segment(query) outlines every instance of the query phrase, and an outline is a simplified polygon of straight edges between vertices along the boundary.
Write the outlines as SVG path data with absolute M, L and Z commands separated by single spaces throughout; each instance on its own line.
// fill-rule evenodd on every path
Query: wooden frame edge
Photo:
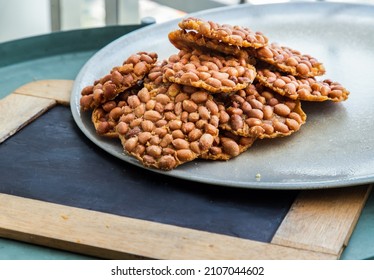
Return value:
M 0 100 L 0 107 L 1 111 L 0 122 L 0 126 L 2 129 L 0 132 L 0 143 L 4 142 L 7 139 L 48 110 L 58 104 L 68 106 L 70 102 L 70 95 L 73 84 L 73 80 L 39 80 L 24 85 L 18 88 L 10 94 Z
M 13 93 L 0 100 L 0 109 L 1 113 L 0 120 L 0 125 L 1 129 L 0 134 L 0 143 L 4 142 L 4 141 L 30 123 L 41 115 L 48 110 L 56 105 L 56 101 L 55 100 L 36 97 L 30 96 L 23 96 Z
M 298 249 L 223 235 L 149 221 L 120 216 L 46 202 L 4 194 L 0 194 L 0 235 L 3 237 L 74 252 L 87 254 L 101 258 L 116 259 L 142 258 L 159 259 L 307 259 L 337 259 L 336 255 Z
M 371 191 L 373 185 L 351 187 L 334 189 L 302 191 L 296 199 L 290 209 L 274 236 L 271 242 L 273 244 L 337 255 L 339 257 L 346 246 Z
M 24 85 L 16 89 L 13 93 L 19 94 L 37 97 L 55 100 L 59 104 L 69 106 L 70 102 L 71 91 L 73 86 L 74 80 L 39 80 Z

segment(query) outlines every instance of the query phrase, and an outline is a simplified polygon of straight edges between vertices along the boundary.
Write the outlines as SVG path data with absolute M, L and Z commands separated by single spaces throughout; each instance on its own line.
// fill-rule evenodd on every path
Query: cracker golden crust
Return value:
M 315 58 L 310 55 L 302 53 L 298 51 L 285 46 L 281 46 L 275 43 L 270 43 L 272 44 L 253 50 L 249 50 L 249 53 L 253 55 L 257 58 L 270 64 L 277 68 L 280 71 L 282 71 L 298 77 L 313 77 L 322 75 L 325 73 L 325 69 L 322 63 Z
M 109 114 L 109 113 L 104 110 L 101 105 L 100 106 L 94 109 L 91 116 L 92 123 L 93 123 L 97 134 L 101 136 L 103 136 L 111 138 L 117 138 L 118 136 L 117 132 L 115 131 L 115 127 L 118 123 L 115 121 L 110 119 Z
M 349 91 L 340 84 L 329 79 L 318 81 L 314 78 L 299 78 L 288 74 L 288 75 L 277 71 L 273 71 L 269 69 L 262 69 L 257 71 L 257 78 L 260 83 L 280 94 L 295 100 L 297 99 L 305 101 L 315 101 L 319 102 L 329 100 L 336 102 L 345 101 L 349 95 Z
M 271 138 L 290 135 L 300 129 L 301 125 L 305 123 L 306 115 L 301 108 L 301 104 L 299 100 L 293 100 L 284 97 L 266 88 L 259 84 L 254 85 L 252 84 L 245 89 L 229 96 L 225 106 L 220 106 L 220 128 L 231 132 L 237 135 L 248 137 Z
M 199 33 L 184 30 L 180 30 L 182 29 L 173 31 L 168 34 L 169 41 L 177 48 L 181 50 L 185 50 L 190 51 L 197 49 L 207 53 L 211 53 L 214 52 L 228 55 L 238 57 L 242 57 L 249 60 L 249 53 L 245 50 L 242 49 L 237 46 L 224 43 L 218 40 L 205 37 Z M 256 61 L 252 60 L 252 64 Z
M 207 92 L 199 89 L 188 87 L 184 87 L 177 84 L 169 84 L 169 87 L 159 87 L 151 91 L 144 87 L 137 95 L 130 96 L 127 101 L 127 105 L 122 108 L 124 114 L 120 117 L 116 130 L 121 140 L 125 152 L 139 160 L 145 166 L 159 169 L 168 170 L 172 169 L 182 164 L 193 160 L 202 154 L 208 151 L 213 144 L 214 139 L 218 134 L 219 113 L 218 108 L 211 95 Z
M 216 138 L 212 146 L 207 153 L 202 154 L 199 158 L 210 160 L 219 160 L 223 161 L 231 159 L 238 156 L 248 150 L 252 146 L 256 139 L 256 137 L 244 137 L 236 135 L 228 131 L 221 130 L 219 134 Z
M 219 24 L 212 21 L 207 21 L 193 17 L 189 17 L 182 20 L 179 24 L 179 28 L 186 30 L 194 30 L 198 32 L 204 36 L 208 38 L 215 39 L 223 42 L 227 44 L 234 45 L 240 47 L 248 47 L 259 48 L 267 45 L 268 41 L 267 37 L 260 32 L 255 32 L 250 29 L 246 27 L 242 27 L 237 25 L 234 26 L 226 24 Z
M 123 112 L 122 107 L 127 106 L 127 100 L 128 96 L 136 94 L 139 90 L 139 88 L 132 88 L 121 93 L 113 100 L 108 101 L 103 104 L 101 104 L 93 110 L 91 116 L 91 120 L 94 125 L 97 134 L 101 136 L 112 138 L 118 138 L 118 134 L 116 131 L 116 127 L 118 123 L 119 118 L 122 116 Z
M 126 90 L 137 85 L 146 76 L 157 60 L 157 54 L 155 53 L 140 52 L 132 55 L 120 66 L 114 67 L 108 74 L 96 81 L 91 85 L 84 87 L 81 92 L 80 106 L 83 111 L 91 110 L 108 101 L 114 99 L 117 95 Z
M 246 87 L 251 83 L 252 83 L 256 75 L 256 71 L 254 66 L 247 63 L 245 59 L 240 59 L 233 57 L 225 57 L 217 55 L 212 55 L 204 53 L 198 50 L 190 51 L 181 50 L 178 54 L 170 56 L 168 63 L 163 68 L 164 79 L 170 82 L 202 88 L 212 93 L 225 92 L 233 92 Z

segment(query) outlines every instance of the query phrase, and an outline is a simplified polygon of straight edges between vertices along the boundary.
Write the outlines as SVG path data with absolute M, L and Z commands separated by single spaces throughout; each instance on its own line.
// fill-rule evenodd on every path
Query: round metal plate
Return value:
M 340 103 L 327 102 L 319 103 L 303 103 L 303 108 L 308 116 L 306 124 L 302 126 L 301 130 L 289 137 L 256 141 L 253 147 L 238 157 L 226 162 L 218 162 L 198 160 L 182 165 L 171 171 L 153 170 L 168 176 L 172 176 L 189 180 L 232 187 L 275 189 L 302 189 L 339 187 L 374 182 L 374 111 L 372 107 L 374 103 L 374 87 L 371 75 L 374 62 L 374 54 L 372 50 L 374 39 L 374 6 L 328 3 L 291 3 L 289 4 L 254 5 L 242 5 L 204 11 L 193 15 L 204 19 L 229 24 L 246 26 L 254 30 L 263 32 L 270 40 L 299 50 L 314 56 L 324 63 L 327 73 L 323 78 L 330 78 L 343 84 L 351 93 L 347 101 Z M 105 139 L 96 135 L 90 120 L 90 114 L 79 110 L 80 91 L 85 86 L 109 72 L 112 67 L 121 64 L 129 55 L 141 51 L 156 51 L 162 59 L 178 51 L 169 43 L 167 35 L 171 31 L 177 29 L 178 20 L 165 23 L 149 26 L 124 36 L 114 41 L 95 54 L 84 66 L 77 77 L 72 91 L 71 108 L 75 121 L 84 134 L 98 146 L 113 155 L 129 163 L 143 167 L 136 160 L 124 154 L 119 141 Z

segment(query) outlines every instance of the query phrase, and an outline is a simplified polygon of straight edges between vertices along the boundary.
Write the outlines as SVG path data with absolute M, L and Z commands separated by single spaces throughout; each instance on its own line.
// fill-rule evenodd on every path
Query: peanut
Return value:
M 168 170 L 173 169 L 176 165 L 177 164 L 175 158 L 173 156 L 169 155 L 165 155 L 160 158 L 158 164 L 159 162 L 159 166 L 161 169 Z
M 122 81 L 123 81 L 123 77 L 121 73 L 119 71 L 115 70 L 113 72 L 112 70 L 111 76 L 112 74 L 111 79 L 115 85 L 116 84 L 117 86 L 121 85 Z
M 153 122 L 155 122 L 161 119 L 162 117 L 160 113 L 156 111 L 152 110 L 151 110 L 144 112 L 144 118 L 145 120 L 149 120 Z
M 199 141 L 199 146 L 202 151 L 206 151 L 212 146 L 214 139 L 214 138 L 211 134 L 205 133 L 201 136 L 201 137 Z
M 145 103 L 149 101 L 150 99 L 150 95 L 148 90 L 146 89 L 148 88 L 143 87 L 138 93 L 137 95 L 141 102 Z
M 184 100 L 182 104 L 183 110 L 187 111 L 189 113 L 196 112 L 198 108 L 198 105 L 194 102 L 191 100 Z
M 289 131 L 289 129 L 287 125 L 279 121 L 275 121 L 273 125 L 275 130 L 282 133 L 288 133 Z
M 177 151 L 177 158 L 181 161 L 183 162 L 190 161 L 195 158 L 195 156 L 193 152 L 189 149 L 181 149 Z
M 261 56 L 261 57 L 268 58 L 273 58 L 273 54 L 271 50 L 267 47 L 263 47 L 257 50 L 257 54 Z
M 179 138 L 178 139 L 174 139 L 172 142 L 172 144 L 177 150 L 184 149 L 188 149 L 189 147 L 189 142 L 183 139 Z
M 230 122 L 233 130 L 237 130 L 242 129 L 244 124 L 243 121 L 242 117 L 238 115 L 235 115 L 235 114 L 230 117 Z
M 141 104 L 137 107 L 134 110 L 134 112 L 135 116 L 139 118 L 144 115 L 145 111 L 146 111 L 145 106 L 145 104 L 141 103 L 143 104 Z
M 119 122 L 116 128 L 116 129 L 119 134 L 124 135 L 128 132 L 129 128 L 128 124 L 125 122 Z
M 100 122 L 99 122 L 96 128 L 97 133 L 102 135 L 103 134 L 107 133 L 110 129 L 110 126 L 108 122 L 104 121 Z
M 139 143 L 143 144 L 142 145 L 146 144 L 146 143 L 152 136 L 153 135 L 149 132 L 142 132 L 138 134 L 138 139 Z
M 301 63 L 297 65 L 296 68 L 297 72 L 304 76 L 308 74 L 309 70 L 309 68 L 305 63 Z
M 300 126 L 299 122 L 296 121 L 296 120 L 289 118 L 287 118 L 285 122 L 285 123 L 289 128 L 290 129 L 294 131 L 295 131 L 299 130 Z
M 138 62 L 134 67 L 134 71 L 135 75 L 140 76 L 142 76 L 146 74 L 147 70 L 148 70 L 145 62 Z
M 222 85 L 221 81 L 215 78 L 209 77 L 211 78 L 206 79 L 205 82 L 207 84 L 215 88 L 220 88 Z
M 262 111 L 259 109 L 251 109 L 253 110 L 249 110 L 247 114 L 250 117 L 256 118 L 262 120 L 264 116 L 263 111 Z
M 210 119 L 211 115 L 209 110 L 204 106 L 199 106 L 198 108 L 198 112 L 201 119 L 207 120 Z
M 185 136 L 184 133 L 180 130 L 174 130 L 173 132 L 172 130 L 172 135 L 173 139 L 182 138 L 186 137 Z
M 170 101 L 170 99 L 168 95 L 164 94 L 158 94 L 157 96 L 156 94 L 155 100 L 163 105 L 165 105 L 169 103 Z
M 133 96 L 129 96 L 127 101 L 129 106 L 134 109 L 135 108 L 140 105 L 141 102 L 137 95 L 131 95 Z
M 154 130 L 155 126 L 153 122 L 149 120 L 144 120 L 143 122 L 142 120 L 141 126 L 142 130 L 148 132 L 150 132 Z
M 160 157 L 162 152 L 162 148 L 158 146 L 154 145 L 151 145 L 146 148 L 146 150 L 147 154 L 155 158 L 156 158 Z
M 199 77 L 197 74 L 191 72 L 187 72 L 183 74 L 180 78 L 181 83 L 186 84 L 190 84 L 191 82 L 195 82 L 199 81 L 200 78 Z
M 195 129 L 195 124 L 192 122 L 186 122 L 188 123 L 183 123 L 181 129 L 183 133 L 187 134 L 194 129 Z
M 195 129 L 191 130 L 188 134 L 188 140 L 191 142 L 195 141 L 201 138 L 202 134 L 203 134 L 201 130 L 197 129 Z
M 198 104 L 202 103 L 208 100 L 208 93 L 204 91 L 199 91 L 192 93 L 190 97 L 191 101 L 192 101 Z
M 132 137 L 130 138 L 125 142 L 124 147 L 125 148 L 127 152 L 131 153 L 136 147 L 138 142 L 138 138 L 136 137 Z
M 160 146 L 163 148 L 167 147 L 173 140 L 173 139 L 172 135 L 168 134 L 166 134 L 162 139 L 160 143 Z
M 169 126 L 171 130 L 174 130 L 181 129 L 182 125 L 182 121 L 180 120 L 173 120 L 169 122 Z
M 81 94 L 83 96 L 87 95 L 92 94 L 93 90 L 94 87 L 91 85 L 89 86 L 87 86 L 82 89 Z
M 118 120 L 123 113 L 121 108 L 117 107 L 113 109 L 112 109 L 109 114 L 109 117 L 114 120 Z
M 274 112 L 279 115 L 285 117 L 289 115 L 291 111 L 289 107 L 286 105 L 281 103 L 274 106 Z
M 238 144 L 233 140 L 229 138 L 222 137 L 222 143 L 223 151 L 229 155 L 233 157 L 234 157 L 240 154 L 240 149 Z

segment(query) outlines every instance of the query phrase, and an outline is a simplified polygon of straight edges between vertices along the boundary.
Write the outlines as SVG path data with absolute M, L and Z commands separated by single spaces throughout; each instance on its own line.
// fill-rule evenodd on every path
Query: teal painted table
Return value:
M 99 49 L 116 38 L 142 26 L 117 26 L 102 28 L 63 32 L 8 42 L 0 45 L 0 98 L 4 97 L 20 86 L 32 81 L 48 79 L 68 79 L 73 80 L 86 61 Z M 374 195 L 371 194 L 363 210 L 347 247 L 341 255 L 341 259 L 374 259 Z M 0 238 L 0 259 L 92 259 L 92 257 L 11 240 Z

